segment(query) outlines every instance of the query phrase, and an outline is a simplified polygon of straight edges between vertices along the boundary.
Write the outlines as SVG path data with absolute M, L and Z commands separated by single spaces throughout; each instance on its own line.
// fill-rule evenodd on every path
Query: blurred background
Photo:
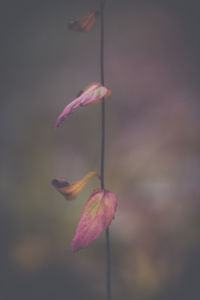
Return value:
M 200 89 L 199 84 L 200 23 L 198 2 L 180 0 L 154 1 L 107 0 L 105 23 L 105 85 L 112 89 L 112 97 L 106 103 L 106 156 L 105 177 L 106 187 L 117 194 L 119 201 L 116 217 L 111 226 L 112 276 L 113 300 L 179 300 L 198 299 L 200 295 L 199 281 L 200 271 L 200 220 L 199 179 L 200 175 L 199 104 Z M 92 179 L 76 201 L 68 202 L 50 186 L 51 178 L 64 178 L 70 182 L 78 181 L 90 170 L 100 170 L 100 105 L 82 108 L 69 117 L 58 130 L 54 130 L 56 120 L 66 104 L 76 97 L 78 92 L 92 82 L 99 81 L 99 21 L 90 33 L 76 33 L 68 30 L 67 23 L 82 16 L 91 10 L 98 8 L 98 1 L 65 0 L 1 0 L 1 7 L 1 93 L 0 121 L 1 125 L 1 179 L 0 226 L 1 236 L 0 257 L 1 299 L 6 300 L 105 299 L 105 247 L 104 234 L 88 248 L 72 254 L 69 249 L 82 209 L 92 191 L 99 186 L 97 179 Z

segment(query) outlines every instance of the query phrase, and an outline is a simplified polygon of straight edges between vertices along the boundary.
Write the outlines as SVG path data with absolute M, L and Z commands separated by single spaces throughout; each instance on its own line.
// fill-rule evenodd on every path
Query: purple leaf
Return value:
M 106 88 L 99 83 L 94 83 L 90 84 L 79 96 L 65 107 L 63 111 L 58 118 L 56 124 L 56 128 L 59 127 L 63 120 L 69 115 L 79 106 L 85 106 L 89 104 L 96 103 L 100 102 L 103 98 L 108 98 L 111 94 L 111 93 L 110 89 Z
M 106 229 L 110 225 L 113 218 L 114 218 L 117 205 L 117 198 L 115 194 L 111 192 L 106 190 L 102 190 L 98 189 L 93 192 L 86 204 L 84 208 L 74 237 L 71 246 L 71 251 L 74 252 L 82 248 L 86 247 L 91 243 L 98 238 L 102 231 Z

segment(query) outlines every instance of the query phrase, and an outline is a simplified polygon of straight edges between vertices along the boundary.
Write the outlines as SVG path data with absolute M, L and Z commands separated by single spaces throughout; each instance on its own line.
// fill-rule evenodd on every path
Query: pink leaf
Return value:
M 106 98 L 110 96 L 111 92 L 109 89 L 103 86 L 99 83 L 95 83 L 97 82 L 90 84 L 79 96 L 65 107 L 63 111 L 58 118 L 56 123 L 56 127 L 59 127 L 62 121 L 69 115 L 79 106 L 85 106 L 89 104 L 96 103 L 100 101 L 104 98 Z
M 111 192 L 106 190 L 102 190 L 98 189 L 93 192 L 86 204 L 84 208 L 74 237 L 71 246 L 71 251 L 74 252 L 82 248 L 86 247 L 91 243 L 98 238 L 102 231 L 106 229 L 110 225 L 112 220 L 114 217 L 117 205 L 117 198 L 115 194 Z

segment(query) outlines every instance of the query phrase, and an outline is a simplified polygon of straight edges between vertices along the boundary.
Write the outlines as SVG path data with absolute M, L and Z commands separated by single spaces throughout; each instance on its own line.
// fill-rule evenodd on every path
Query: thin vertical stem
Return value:
M 105 1 L 100 1 L 100 68 L 101 84 L 104 85 L 104 11 Z M 104 189 L 104 171 L 105 143 L 105 101 L 103 98 L 101 108 L 101 174 L 101 188 Z
M 104 85 L 104 14 L 105 0 L 100 0 L 100 66 L 101 84 Z M 101 188 L 104 189 L 104 171 L 105 151 L 105 101 L 103 98 L 101 108 L 101 173 L 100 171 L 101 177 Z M 110 237 L 109 228 L 107 228 L 105 233 L 106 243 L 106 284 L 107 300 L 111 300 L 111 275 L 110 268 L 111 270 L 110 253 Z
M 106 230 L 105 234 L 106 236 L 106 264 L 107 268 L 106 273 L 106 284 L 107 296 L 107 300 L 111 300 L 111 268 L 110 251 L 110 237 L 109 226 Z

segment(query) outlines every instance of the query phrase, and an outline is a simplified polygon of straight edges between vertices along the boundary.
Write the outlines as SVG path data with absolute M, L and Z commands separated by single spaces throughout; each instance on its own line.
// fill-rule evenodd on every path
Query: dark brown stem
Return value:
M 100 67 L 101 83 L 104 87 L 104 16 L 105 0 L 100 0 Z M 101 111 L 101 172 L 100 170 L 101 178 L 101 189 L 104 189 L 104 172 L 105 150 L 105 101 L 103 98 L 102 102 Z M 107 228 L 105 233 L 106 241 L 106 284 L 107 300 L 111 300 L 111 275 L 110 268 L 111 270 L 110 249 L 110 239 L 109 228 Z

